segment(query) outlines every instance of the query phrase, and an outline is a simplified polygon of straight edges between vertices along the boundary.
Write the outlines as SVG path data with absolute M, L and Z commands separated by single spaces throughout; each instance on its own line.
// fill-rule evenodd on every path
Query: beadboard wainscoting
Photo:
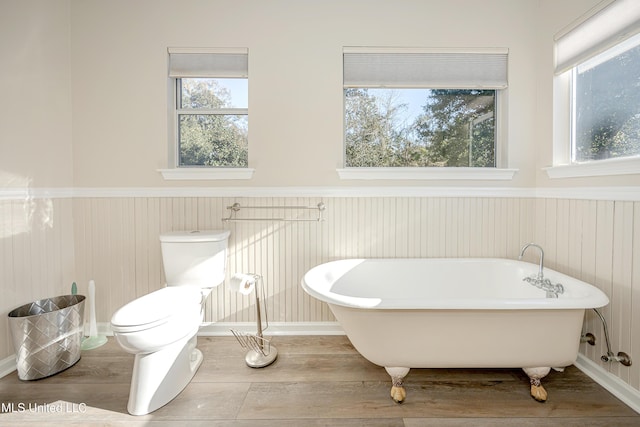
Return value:
M 342 258 L 369 257 L 515 257 L 522 242 L 534 239 L 535 199 L 497 198 L 282 198 L 137 198 L 79 198 L 74 201 L 76 258 L 76 271 L 79 285 L 93 278 L 102 297 L 97 300 L 98 319 L 107 321 L 114 310 L 131 300 L 161 287 L 164 281 L 158 235 L 164 231 L 225 228 L 230 230 L 228 273 L 253 272 L 263 276 L 269 320 L 275 322 L 323 322 L 335 320 L 326 305 L 308 296 L 300 287 L 300 279 L 309 268 L 324 262 Z M 325 203 L 324 221 L 295 222 L 267 221 L 222 222 L 228 215 L 227 207 L 237 202 L 244 206 L 314 206 L 321 202 Z M 230 293 L 225 286 L 220 286 L 211 294 L 206 309 L 205 322 L 238 322 L 255 321 L 254 297 Z M 287 216 L 293 213 L 277 209 L 267 213 L 248 209 L 243 217 Z
M 158 235 L 169 230 L 230 229 L 228 276 L 237 272 L 254 272 L 263 276 L 269 320 L 279 327 L 289 324 L 300 330 L 300 325 L 328 325 L 335 321 L 327 306 L 308 296 L 299 285 L 302 275 L 313 266 L 331 260 L 355 257 L 497 257 L 516 258 L 523 243 L 534 241 L 545 247 L 545 265 L 598 286 L 611 298 L 611 304 L 602 311 L 608 322 L 613 352 L 625 351 L 640 363 L 640 243 L 640 200 L 585 200 L 568 197 L 516 195 L 475 196 L 324 196 L 240 197 L 104 194 L 92 197 L 87 190 L 71 197 L 0 200 L 0 278 L 3 292 L 0 337 L 0 361 L 13 355 L 6 315 L 11 308 L 32 300 L 69 292 L 72 281 L 77 281 L 79 293 L 86 293 L 88 280 L 96 280 L 97 322 L 107 323 L 115 310 L 135 298 L 162 287 L 164 280 Z M 279 221 L 222 222 L 229 214 L 227 207 L 237 202 L 244 206 L 314 206 L 325 203 L 324 221 L 295 222 Z M 223 285 L 213 290 L 206 307 L 205 322 L 210 325 L 255 322 L 255 297 L 233 294 Z M 588 311 L 584 329 L 598 337 L 596 346 L 580 345 L 581 356 L 613 374 L 635 390 L 640 390 L 640 372 L 635 364 L 631 368 L 599 361 L 606 350 L 602 327 L 596 316 Z M 242 216 L 312 216 L 316 213 L 276 210 L 242 211 Z M 526 261 L 537 262 L 536 253 L 529 252 Z
M 37 198 L 25 197 L 4 199 L 0 198 L 0 316 L 0 375 L 3 374 L 4 361 L 13 356 L 14 352 L 7 316 L 12 309 L 35 300 L 71 293 L 71 284 L 75 280 L 74 259 L 74 249 L 73 204 L 71 198 Z
M 606 354 L 606 343 L 601 321 L 591 310 L 587 311 L 584 330 L 596 335 L 596 346 L 581 344 L 581 353 L 635 388 L 640 390 L 640 370 L 637 365 L 640 361 L 640 202 L 598 200 L 537 199 L 536 204 L 536 240 L 545 250 L 545 264 L 549 267 L 597 286 L 609 296 L 610 304 L 600 310 L 608 324 L 613 354 L 623 350 L 632 357 L 634 363 L 630 368 L 618 363 L 605 363 L 600 361 L 600 356 Z

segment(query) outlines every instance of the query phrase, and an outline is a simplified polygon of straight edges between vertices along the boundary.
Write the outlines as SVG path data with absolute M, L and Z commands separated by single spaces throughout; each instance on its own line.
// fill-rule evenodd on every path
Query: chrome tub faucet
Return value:
M 530 246 L 532 246 L 538 249 L 540 253 L 539 269 L 538 274 L 523 278 L 523 281 L 525 281 L 540 289 L 545 290 L 547 298 L 558 298 L 558 295 L 564 293 L 564 288 L 562 284 L 554 284 L 548 279 L 544 278 L 543 270 L 544 268 L 544 251 L 540 245 L 533 243 L 528 243 L 523 246 L 517 259 L 522 260 L 525 252 Z
M 519 258 L 517 259 L 522 260 L 523 257 L 525 252 L 528 248 L 532 246 L 537 248 L 538 249 L 540 253 L 539 268 L 538 276 L 537 276 L 541 281 L 543 278 L 543 271 L 544 257 L 544 253 L 543 249 L 540 245 L 533 243 L 528 243 L 523 246 L 520 252 Z

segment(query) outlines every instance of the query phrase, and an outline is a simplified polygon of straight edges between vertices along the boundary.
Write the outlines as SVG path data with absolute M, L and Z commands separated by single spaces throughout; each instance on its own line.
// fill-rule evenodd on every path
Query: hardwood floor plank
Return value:
M 22 421 L 26 420 L 34 422 L 54 420 L 58 423 L 81 420 L 89 421 L 106 420 L 110 421 L 129 420 L 163 420 L 187 421 L 196 420 L 235 419 L 247 393 L 250 384 L 216 383 L 197 384 L 191 383 L 169 404 L 148 415 L 137 417 L 130 416 L 127 411 L 129 384 L 108 384 L 99 386 L 84 384 L 46 384 L 36 387 L 32 384 L 19 385 L 10 391 L 0 389 L 0 402 L 4 402 L 4 407 L 13 409 L 12 414 L 1 414 L 0 425 L 5 421 Z
M 279 419 L 277 420 L 223 420 L 189 421 L 189 427 L 404 427 L 406 423 L 401 419 L 384 419 L 380 420 L 370 419 L 318 419 L 298 420 Z M 65 426 L 94 427 L 102 427 L 106 426 L 115 427 L 184 427 L 185 422 L 180 420 L 174 421 L 159 421 L 155 420 L 137 421 L 110 421 L 106 422 L 100 421 L 82 420 L 84 421 L 73 421 L 65 422 Z M 8 424 L 2 424 L 3 427 L 18 427 L 27 426 L 31 427 L 34 425 L 33 421 L 12 421 Z M 37 423 L 37 427 L 59 427 L 61 423 L 54 421 L 48 421 L 44 420 Z M 4 420 L 0 417 L 0 421 Z
M 285 383 L 254 383 L 247 396 L 247 402 L 240 411 L 239 418 L 293 418 L 354 417 L 359 418 L 410 417 L 452 417 L 460 415 L 466 417 L 556 417 L 579 416 L 586 412 L 598 416 L 633 415 L 629 410 L 621 409 L 620 404 L 615 398 L 605 398 L 598 393 L 584 392 L 579 393 L 558 391 L 555 397 L 543 404 L 534 401 L 529 395 L 528 387 L 514 387 L 514 383 L 477 381 L 470 380 L 463 383 L 443 381 L 420 383 L 405 383 L 408 399 L 400 406 L 389 399 L 389 384 L 385 382 L 317 382 Z
M 127 383 L 115 384 L 49 384 L 42 382 L 30 382 L 23 384 L 12 384 L 7 387 L 0 383 L 0 401 L 6 405 L 11 403 L 14 411 L 11 415 L 16 415 L 17 419 L 46 417 L 52 413 L 56 415 L 61 414 L 60 420 L 72 418 L 77 414 L 71 409 L 67 409 L 66 403 L 78 405 L 83 405 L 86 409 L 95 408 L 101 415 L 103 411 L 119 413 L 126 410 L 129 388 Z M 55 402 L 62 402 L 61 410 L 56 410 L 56 405 L 51 405 Z M 48 411 L 46 406 L 52 406 L 54 410 Z M 2 420 L 9 415 L 3 413 Z
M 128 415 L 126 408 L 133 365 L 133 356 L 124 352 L 111 337 L 105 346 L 86 352 L 75 366 L 50 378 L 34 381 L 20 381 L 15 372 L 0 379 L 0 426 L 51 425 L 177 426 L 251 427 L 386 426 L 428 427 L 487 426 L 594 426 L 640 426 L 640 416 L 572 365 L 563 372 L 552 372 L 542 381 L 550 397 L 544 405 L 530 398 L 528 377 L 519 369 L 412 369 L 405 380 L 407 400 L 399 406 L 389 398 L 390 379 L 385 370 L 363 359 L 344 336 L 277 336 L 273 341 L 279 352 L 278 360 L 271 366 L 260 369 L 248 368 L 244 361 L 245 352 L 233 337 L 199 337 L 199 347 L 204 353 L 204 361 L 194 379 L 176 399 L 153 413 L 142 417 Z M 43 406 L 54 410 L 36 409 Z
M 506 419 L 502 418 L 404 418 L 404 427 L 467 427 L 471 426 L 476 427 L 638 427 L 639 421 L 637 417 L 595 418 L 583 417 L 581 418 L 510 418 Z
M 371 380 L 390 381 L 390 377 L 383 368 L 374 365 L 357 355 L 305 355 L 285 354 L 279 354 L 275 362 L 268 367 L 256 369 L 248 367 L 244 360 L 245 354 L 231 360 L 224 360 L 208 358 L 203 362 L 202 370 L 193 380 L 197 382 L 224 381 L 257 382 L 302 381 L 314 381 L 320 378 L 325 381 L 360 381 Z
M 309 382 L 253 383 L 250 389 L 245 402 L 238 415 L 238 419 L 263 419 L 286 418 L 306 419 L 313 418 L 401 418 L 403 414 L 400 405 L 396 405 L 388 396 L 388 387 L 386 383 L 378 382 L 318 382 Z
M 342 335 L 323 336 L 319 335 L 301 336 L 269 336 L 268 328 L 264 333 L 278 349 L 280 353 L 291 354 L 308 354 L 312 355 L 325 354 L 349 354 L 356 355 L 360 354 L 353 347 L 346 336 Z M 247 350 L 243 350 L 234 337 L 199 337 L 198 342 L 198 347 L 207 354 L 218 354 L 232 352 L 240 354 L 244 354 Z

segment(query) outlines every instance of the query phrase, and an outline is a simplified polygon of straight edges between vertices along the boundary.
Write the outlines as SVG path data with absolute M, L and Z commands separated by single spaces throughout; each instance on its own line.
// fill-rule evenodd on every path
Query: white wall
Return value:
M 249 0 L 176 1 L 164 0 L 115 1 L 82 0 L 72 2 L 72 54 L 74 173 L 76 186 L 100 187 L 185 185 L 164 181 L 155 169 L 167 167 L 167 47 L 240 46 L 249 48 L 249 111 L 250 140 L 249 166 L 257 169 L 253 180 L 231 183 L 235 186 L 331 186 L 363 184 L 339 181 L 335 169 L 342 166 L 342 46 L 508 47 L 510 51 L 509 74 L 509 166 L 521 169 L 513 182 L 499 185 L 533 187 L 535 174 L 533 162 L 536 148 L 536 57 L 537 1 L 527 0 L 444 1 L 438 0 L 371 1 Z M 229 182 L 201 182 L 194 185 L 229 186 Z
M 57 187 L 71 186 L 72 182 L 73 163 L 71 136 L 70 28 L 69 0 L 34 1 L 0 0 L 0 91 L 2 99 L 0 103 L 0 188 Z
M 70 200 L 38 197 L 48 188 L 68 187 L 73 184 L 73 162 L 71 138 L 70 23 L 70 4 L 68 0 L 32 1 L 0 0 L 0 149 L 0 360 L 13 353 L 6 316 L 11 309 L 31 301 L 69 292 L 74 273 L 72 206 Z

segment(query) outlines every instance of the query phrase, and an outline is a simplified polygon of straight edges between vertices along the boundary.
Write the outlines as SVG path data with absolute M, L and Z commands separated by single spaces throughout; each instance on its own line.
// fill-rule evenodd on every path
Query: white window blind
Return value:
M 555 36 L 555 71 L 556 75 L 564 72 L 640 32 L 640 0 L 609 0 L 599 4 Z
M 358 48 L 343 48 L 344 87 L 354 88 L 361 87 L 423 88 L 464 89 L 505 89 L 507 85 L 508 49 L 484 49 L 480 50 L 432 49 Z
M 235 49 L 199 49 L 169 48 L 169 77 L 176 78 L 248 78 L 248 49 L 243 48 Z

